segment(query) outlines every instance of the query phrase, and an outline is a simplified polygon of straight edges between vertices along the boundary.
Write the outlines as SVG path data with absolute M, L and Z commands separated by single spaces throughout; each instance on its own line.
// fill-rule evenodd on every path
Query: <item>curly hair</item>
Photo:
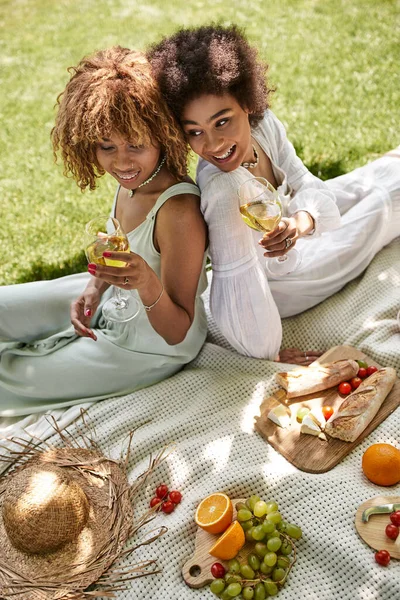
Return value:
M 211 25 L 194 28 L 182 28 L 171 36 L 164 37 L 160 42 L 152 45 L 147 52 L 147 56 L 152 66 L 153 73 L 170 108 L 179 121 L 188 102 L 205 94 L 221 95 L 228 93 L 235 97 L 241 107 L 250 111 L 249 120 L 251 125 L 256 125 L 262 118 L 269 105 L 269 96 L 274 90 L 267 88 L 266 75 L 269 66 L 258 59 L 257 50 L 249 45 L 242 31 L 235 24 L 227 27 L 217 25 Z
M 143 53 L 116 46 L 83 58 L 77 66 L 68 68 L 71 77 L 64 91 L 57 98 L 58 111 L 54 128 L 51 133 L 55 161 L 60 150 L 64 165 L 64 174 L 74 178 L 83 192 L 88 186 L 92 191 L 96 186 L 96 179 L 105 173 L 96 159 L 96 144 L 102 138 L 107 138 L 114 131 L 138 145 L 150 145 L 157 141 L 164 150 L 168 149 L 166 164 L 173 176 L 180 180 L 187 174 L 187 146 L 177 122 L 169 110 L 167 105 L 152 74 L 150 65 Z

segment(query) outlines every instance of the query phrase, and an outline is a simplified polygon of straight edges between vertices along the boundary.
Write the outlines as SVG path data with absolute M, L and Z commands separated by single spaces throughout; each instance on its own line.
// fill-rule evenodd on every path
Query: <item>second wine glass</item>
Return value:
M 265 179 L 260 177 L 252 177 L 241 184 L 238 191 L 240 202 L 240 213 L 245 223 L 251 228 L 263 233 L 267 233 L 275 229 L 278 225 L 282 216 L 282 209 L 277 190 Z M 273 275 L 278 276 L 285 275 L 290 273 L 297 269 L 301 262 L 301 257 L 299 253 L 296 249 L 291 249 L 288 253 L 277 258 L 267 259 L 266 269 Z
M 96 264 L 116 267 L 120 268 L 124 267 L 126 263 L 122 261 L 105 258 L 102 254 L 106 251 L 117 252 L 129 252 L 129 241 L 120 224 L 116 218 L 108 216 L 101 216 L 93 219 L 85 225 L 85 250 L 88 261 Z M 131 320 L 136 317 L 140 310 L 141 306 L 137 299 L 133 297 L 129 291 L 123 291 L 118 286 L 113 286 L 113 296 L 105 302 L 102 309 L 103 315 L 108 321 L 117 322 L 126 322 Z

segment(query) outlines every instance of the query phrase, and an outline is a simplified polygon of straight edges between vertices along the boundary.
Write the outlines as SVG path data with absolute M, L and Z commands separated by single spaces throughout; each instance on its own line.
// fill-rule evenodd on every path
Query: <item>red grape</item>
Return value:
M 223 578 L 224 578 L 226 571 L 224 567 L 221 563 L 216 562 L 212 564 L 211 568 L 211 572 L 214 578 L 218 579 Z
M 164 501 L 162 505 L 162 511 L 167 514 L 169 514 L 173 512 L 175 508 L 175 504 L 172 502 L 168 500 L 166 501 Z
M 390 519 L 393 524 L 399 527 L 400 527 L 400 511 L 397 511 L 390 514 Z
M 174 504 L 178 504 L 180 503 L 182 499 L 182 494 L 178 491 L 174 490 L 169 493 L 169 498 Z
M 386 550 L 381 550 L 375 553 L 375 561 L 379 564 L 383 566 L 387 566 L 389 563 L 391 558 L 389 552 Z
M 162 484 L 158 486 L 156 490 L 156 496 L 161 499 L 164 499 L 168 494 L 168 489 L 167 485 L 163 484 Z
M 399 529 L 396 525 L 392 524 L 388 524 L 385 529 L 386 536 L 393 540 L 396 540 L 399 534 Z

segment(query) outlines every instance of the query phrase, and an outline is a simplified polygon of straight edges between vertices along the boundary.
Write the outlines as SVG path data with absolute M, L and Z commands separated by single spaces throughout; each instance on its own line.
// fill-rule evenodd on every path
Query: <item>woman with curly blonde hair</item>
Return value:
M 205 272 L 206 229 L 199 207 L 199 191 L 187 176 L 187 148 L 180 129 L 168 109 L 151 74 L 150 66 L 143 54 L 120 47 L 113 47 L 82 59 L 78 65 L 70 69 L 71 77 L 58 101 L 58 111 L 52 135 L 54 155 L 61 154 L 66 174 L 73 177 L 82 191 L 95 189 L 97 178 L 107 173 L 119 183 L 110 215 L 118 219 L 128 236 L 130 252 L 106 254 L 111 259 L 124 258 L 125 268 L 89 263 L 88 273 L 69 276 L 53 281 L 6 286 L 0 290 L 1 317 L 0 324 L 0 415 L 18 415 L 125 394 L 159 381 L 171 375 L 196 356 L 206 337 L 206 320 L 200 295 L 206 287 Z M 134 320 L 122 323 L 106 321 L 102 315 L 102 305 L 110 294 L 110 285 L 134 291 L 143 307 Z

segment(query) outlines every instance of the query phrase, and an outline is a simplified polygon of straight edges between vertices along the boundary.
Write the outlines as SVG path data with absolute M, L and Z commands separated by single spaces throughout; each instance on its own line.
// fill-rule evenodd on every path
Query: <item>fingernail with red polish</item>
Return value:
M 94 276 L 96 273 L 96 271 L 92 269 L 88 269 L 88 272 L 92 275 Z
M 104 252 L 103 253 L 103 257 L 109 257 L 111 256 L 111 252 L 107 251 L 106 251 Z
M 91 313 L 91 309 L 86 309 L 84 312 L 84 314 L 86 317 L 91 316 L 92 312 Z
M 97 267 L 97 265 L 93 263 L 89 263 L 88 265 L 88 269 L 90 270 L 94 270 L 95 271 Z

